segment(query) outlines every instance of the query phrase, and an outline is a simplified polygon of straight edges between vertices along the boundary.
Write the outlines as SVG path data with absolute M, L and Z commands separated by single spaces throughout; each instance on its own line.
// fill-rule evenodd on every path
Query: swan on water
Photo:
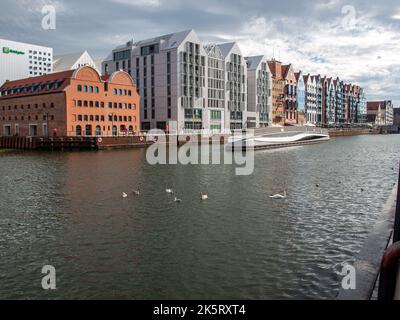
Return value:
M 201 193 L 201 200 L 208 200 L 208 195 L 206 194 Z
M 179 203 L 183 202 L 181 201 L 183 200 L 176 198 L 178 197 L 175 197 L 174 202 Z
M 279 194 L 271 195 L 270 198 L 275 199 L 285 199 L 287 198 L 287 194 L 285 189 L 284 194 L 284 195 Z
M 135 193 L 138 197 L 141 193 L 141 192 L 139 188 L 136 190 L 134 190 L 134 195 Z
M 169 188 L 167 188 L 166 191 L 166 193 L 171 194 L 173 194 L 173 190 Z
M 123 191 L 122 196 L 123 198 L 127 198 L 129 196 L 124 192 Z

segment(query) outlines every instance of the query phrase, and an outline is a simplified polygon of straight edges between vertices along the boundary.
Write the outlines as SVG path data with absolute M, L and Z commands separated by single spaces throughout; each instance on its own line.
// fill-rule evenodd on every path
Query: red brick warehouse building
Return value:
M 78 69 L 36 77 L 13 81 L 6 81 L 0 89 L 0 134 L 6 136 L 113 136 L 134 134 L 140 131 L 140 100 L 134 83 L 128 72 L 118 71 L 110 75 L 101 77 L 97 71 L 90 67 L 83 67 Z

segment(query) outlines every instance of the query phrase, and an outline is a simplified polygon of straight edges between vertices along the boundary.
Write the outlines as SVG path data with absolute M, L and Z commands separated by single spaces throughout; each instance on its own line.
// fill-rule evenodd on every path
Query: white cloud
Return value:
M 398 80 L 393 72 L 394 67 L 400 67 L 398 56 L 400 49 L 399 33 L 373 22 L 373 16 L 363 15 L 358 15 L 357 24 L 348 30 L 341 25 L 341 16 L 325 21 L 314 21 L 309 24 L 305 24 L 301 17 L 288 19 L 280 17 L 269 19 L 259 16 L 255 16 L 243 25 L 240 33 L 229 35 L 219 34 L 219 37 L 231 41 L 238 41 L 244 55 L 255 55 L 264 54 L 271 58 L 275 52 L 275 58 L 279 59 L 284 63 L 293 63 L 296 69 L 300 69 L 307 73 L 326 75 L 334 77 L 338 76 L 347 82 L 357 82 L 366 88 L 370 96 L 382 95 L 382 98 L 392 99 L 391 94 L 397 94 L 393 86 Z
M 125 4 L 133 6 L 142 7 L 157 7 L 161 6 L 161 0 L 112 0 L 112 2 L 116 2 L 118 3 Z

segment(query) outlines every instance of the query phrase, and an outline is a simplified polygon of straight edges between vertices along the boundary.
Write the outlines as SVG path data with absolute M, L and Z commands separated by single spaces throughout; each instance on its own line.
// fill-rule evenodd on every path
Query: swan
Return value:
M 284 195 L 279 194 L 271 195 L 270 198 L 275 199 L 285 199 L 287 198 L 287 194 L 285 189 L 284 194 Z
M 165 193 L 172 194 L 173 194 L 173 190 L 169 188 L 168 187 L 165 191 L 167 192 Z
M 181 203 L 182 201 L 183 200 L 176 198 L 178 197 L 175 197 L 174 202 Z
M 201 193 L 201 200 L 208 200 L 208 195 L 206 194 Z
M 122 196 L 123 198 L 127 198 L 129 196 L 124 192 L 123 191 Z
M 139 188 L 138 189 L 133 191 L 135 195 L 136 194 L 138 196 L 140 196 L 141 192 Z

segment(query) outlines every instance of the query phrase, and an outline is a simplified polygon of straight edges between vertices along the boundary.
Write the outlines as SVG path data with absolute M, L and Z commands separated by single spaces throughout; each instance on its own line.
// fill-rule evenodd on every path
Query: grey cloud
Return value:
M 282 52 L 282 57 L 297 60 L 288 62 L 296 62 L 299 68 L 310 68 L 310 72 L 335 70 L 334 76 L 345 74 L 351 81 L 356 80 L 368 88 L 376 88 L 379 84 L 377 79 L 368 77 L 368 67 L 374 68 L 373 62 L 366 59 L 370 56 L 389 67 L 394 62 L 386 59 L 400 48 L 394 35 L 383 47 L 372 43 L 360 47 L 357 42 L 365 33 L 378 28 L 384 33 L 400 34 L 400 20 L 395 20 L 390 17 L 400 10 L 399 0 L 388 0 L 379 2 L 375 0 L 306 0 L 302 1 L 282 0 L 202 0 L 159 0 L 160 6 L 144 5 L 131 5 L 128 1 L 100 0 L 52 0 L 2 0 L 2 13 L 0 17 L 0 37 L 51 46 L 59 54 L 87 49 L 94 57 L 105 57 L 113 47 L 133 37 L 138 40 L 167 33 L 189 29 L 195 29 L 204 41 L 211 42 L 248 38 L 255 47 L 242 50 L 254 53 L 270 55 L 273 50 L 271 43 L 290 52 Z M 348 32 L 354 39 L 352 44 L 336 43 L 331 30 L 337 30 L 338 37 L 347 33 L 341 29 L 342 8 L 346 5 L 354 6 L 357 19 L 362 22 L 362 26 Z M 57 13 L 57 29 L 53 31 L 41 30 L 42 15 L 40 9 L 42 5 L 55 3 L 59 9 Z M 379 89 L 391 89 L 387 97 L 400 103 L 400 94 L 392 88 L 393 84 L 382 78 Z M 364 70 L 348 70 L 352 62 L 362 60 Z M 249 29 L 249 22 L 261 17 L 263 24 Z M 327 45 L 323 42 L 327 32 L 332 39 Z M 251 52 L 262 48 L 265 52 Z M 391 81 L 400 79 L 392 76 Z M 375 92 L 370 92 L 370 96 L 375 96 Z

